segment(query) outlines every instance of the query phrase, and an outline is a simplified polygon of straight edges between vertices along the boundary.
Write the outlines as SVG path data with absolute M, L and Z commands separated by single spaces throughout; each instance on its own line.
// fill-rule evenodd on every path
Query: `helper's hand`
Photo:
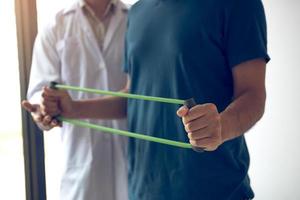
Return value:
M 221 119 L 217 109 L 214 104 L 204 104 L 195 106 L 189 110 L 186 106 L 182 106 L 182 107 L 178 109 L 177 114 L 180 118 L 181 116 L 185 129 L 188 134 L 189 142 L 190 140 L 191 145 L 205 149 L 205 151 L 213 151 L 217 149 L 219 145 L 223 143 L 221 132 Z
M 54 127 L 61 126 L 61 125 L 57 120 L 53 119 L 52 118 L 50 115 L 43 115 L 41 111 L 41 106 L 37 104 L 32 104 L 28 101 L 27 100 L 23 100 L 22 103 L 22 107 L 28 111 L 29 112 L 30 112 L 34 121 L 38 126 L 41 130 L 47 131 L 53 128 Z
M 58 90 L 52 89 L 48 87 L 44 87 L 43 89 L 42 96 L 41 111 L 43 114 L 52 116 L 61 115 L 65 117 L 72 117 L 72 113 L 73 113 L 75 109 L 73 105 L 75 103 L 74 102 L 69 95 L 65 90 Z

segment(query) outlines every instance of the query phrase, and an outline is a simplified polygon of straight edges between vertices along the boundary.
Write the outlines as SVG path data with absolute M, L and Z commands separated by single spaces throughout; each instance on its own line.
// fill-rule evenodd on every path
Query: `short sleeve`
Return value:
M 263 5 L 261 0 L 237 0 L 226 20 L 225 37 L 225 49 L 228 63 L 231 68 L 240 64 L 247 61 L 255 59 L 264 59 L 267 63 L 270 59 L 270 58 L 267 52 L 267 30 L 266 19 Z

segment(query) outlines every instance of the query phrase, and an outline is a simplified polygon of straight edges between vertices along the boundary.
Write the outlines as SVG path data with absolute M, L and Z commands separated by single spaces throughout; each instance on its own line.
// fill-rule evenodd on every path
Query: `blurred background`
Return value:
M 266 82 L 268 95 L 265 114 L 262 120 L 252 129 L 246 135 L 251 158 L 250 172 L 251 183 L 256 195 L 256 200 L 300 200 L 300 186 L 300 118 L 298 114 L 300 110 L 300 62 L 299 58 L 300 52 L 300 13 L 300 0 L 273 1 L 264 0 L 268 26 L 268 43 L 269 53 L 272 59 L 267 68 Z M 26 199 L 25 187 L 24 158 L 22 135 L 22 119 L 20 103 L 20 84 L 15 7 L 16 0 L 0 0 L 0 46 L 1 70 L 0 86 L 1 94 L 0 103 L 2 107 L 0 118 L 1 123 L 0 130 L 0 199 L 6 199 L 21 200 Z M 47 199 L 53 200 L 58 199 L 59 185 L 61 169 L 60 138 L 56 129 L 44 134 L 46 185 Z M 36 0 L 38 27 L 42 27 L 53 16 L 55 12 L 75 0 Z M 122 0 L 127 4 L 133 4 L 137 0 Z

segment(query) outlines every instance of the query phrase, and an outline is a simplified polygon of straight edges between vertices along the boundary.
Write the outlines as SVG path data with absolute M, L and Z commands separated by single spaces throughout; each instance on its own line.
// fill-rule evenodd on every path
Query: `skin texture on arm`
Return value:
M 63 90 L 55 90 L 45 87 L 42 94 L 42 104 L 41 108 L 43 113 L 50 116 L 61 115 L 68 118 L 74 118 L 81 119 L 79 118 L 102 119 L 112 119 L 125 118 L 126 116 L 127 98 L 107 96 L 93 99 L 73 101 L 67 92 Z M 121 92 L 127 92 L 130 84 L 129 77 L 127 83 L 125 87 Z
M 234 87 L 234 100 L 221 114 L 222 132 L 223 142 L 237 137 L 241 135 L 247 131 L 262 117 L 264 113 L 266 96 L 265 81 L 265 77 L 266 65 L 265 61 L 261 60 L 255 60 L 244 63 L 239 66 L 237 66 L 233 69 Z
M 222 143 L 240 136 L 248 130 L 263 116 L 266 96 L 265 85 L 265 74 L 266 64 L 264 60 L 256 59 L 241 64 L 233 68 L 232 72 L 234 81 L 234 101 L 221 113 L 219 113 L 215 105 L 210 103 L 196 106 L 189 110 L 185 107 L 180 108 L 177 113 L 179 117 L 181 117 L 190 141 L 193 146 L 204 148 L 208 151 L 216 150 Z

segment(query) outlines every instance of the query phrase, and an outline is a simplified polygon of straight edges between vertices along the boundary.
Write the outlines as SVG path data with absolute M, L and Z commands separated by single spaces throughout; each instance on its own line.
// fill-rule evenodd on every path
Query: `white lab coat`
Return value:
M 40 103 L 40 89 L 51 81 L 56 81 L 63 84 L 100 89 L 105 90 L 117 91 L 123 88 L 126 82 L 126 76 L 121 70 L 124 46 L 124 37 L 127 21 L 127 8 L 123 3 L 118 2 L 115 14 L 110 21 L 102 50 L 100 50 L 93 32 L 78 3 L 74 4 L 58 13 L 53 21 L 38 36 L 35 42 L 28 95 L 28 99 L 33 103 Z M 63 124 L 61 132 L 64 159 L 63 175 L 61 181 L 60 200 L 127 200 L 127 139 L 123 137 L 100 132 L 67 124 Z M 86 120 L 89 122 L 120 129 L 126 129 L 126 124 L 125 120 Z M 94 94 L 79 92 L 69 92 L 73 99 L 86 99 L 100 96 Z M 55 165 L 59 163 L 52 163 Z

